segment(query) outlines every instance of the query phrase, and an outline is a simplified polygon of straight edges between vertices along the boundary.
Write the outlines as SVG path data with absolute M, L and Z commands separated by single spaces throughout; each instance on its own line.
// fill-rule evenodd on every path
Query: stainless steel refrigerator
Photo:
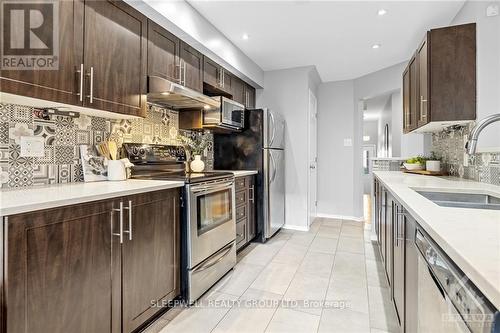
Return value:
M 257 170 L 255 197 L 257 201 L 256 210 L 258 239 L 264 242 L 275 234 L 285 223 L 285 120 L 280 114 L 269 109 L 256 109 L 254 110 L 246 110 L 245 121 L 245 127 L 244 131 L 227 134 L 214 134 L 214 168 L 222 170 Z

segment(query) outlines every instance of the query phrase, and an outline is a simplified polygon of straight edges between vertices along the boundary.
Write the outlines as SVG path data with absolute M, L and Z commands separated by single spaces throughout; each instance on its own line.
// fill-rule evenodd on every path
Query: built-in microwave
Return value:
M 244 129 L 245 121 L 245 109 L 244 105 L 223 96 L 218 96 L 214 99 L 220 99 L 220 107 L 216 108 L 208 106 L 203 110 L 203 128 L 222 128 L 232 130 L 240 130 Z

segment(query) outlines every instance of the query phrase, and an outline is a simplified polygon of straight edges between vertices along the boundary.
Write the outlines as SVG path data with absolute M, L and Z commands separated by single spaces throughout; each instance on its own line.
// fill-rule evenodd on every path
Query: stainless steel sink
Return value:
M 478 209 L 485 209 L 500 210 L 500 197 L 498 197 L 486 194 L 468 193 L 454 193 L 446 192 L 424 191 L 417 190 L 416 192 L 440 206 L 447 207 L 469 208 Z

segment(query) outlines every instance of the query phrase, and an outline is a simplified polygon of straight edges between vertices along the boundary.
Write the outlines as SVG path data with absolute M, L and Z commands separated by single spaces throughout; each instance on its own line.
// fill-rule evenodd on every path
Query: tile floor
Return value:
M 199 333 L 218 332 L 287 332 L 378 332 L 397 332 L 398 326 L 395 312 L 390 299 L 390 294 L 378 253 L 370 240 L 370 232 L 357 222 L 318 218 L 313 224 L 309 232 L 283 230 L 265 244 L 252 244 L 239 254 L 237 266 L 204 296 L 198 306 L 187 308 L 173 308 L 144 331 L 148 333 L 193 332 Z

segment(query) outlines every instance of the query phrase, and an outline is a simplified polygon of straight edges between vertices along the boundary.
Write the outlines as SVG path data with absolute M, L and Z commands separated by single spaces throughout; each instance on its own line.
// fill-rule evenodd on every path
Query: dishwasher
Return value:
M 483 333 L 500 332 L 500 328 L 494 324 L 497 310 L 467 277 L 446 255 L 420 227 L 416 231 L 415 243 L 418 250 L 418 282 L 417 331 L 421 333 Z

